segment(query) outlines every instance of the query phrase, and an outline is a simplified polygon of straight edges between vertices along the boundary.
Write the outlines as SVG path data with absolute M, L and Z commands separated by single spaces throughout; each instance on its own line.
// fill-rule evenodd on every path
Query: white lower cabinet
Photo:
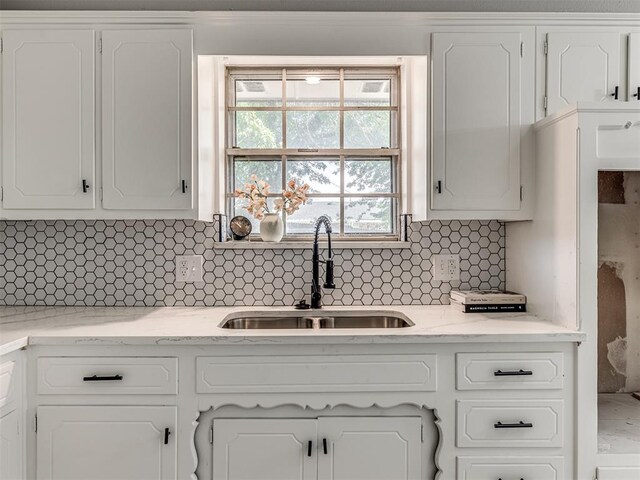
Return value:
M 24 452 L 25 444 L 24 419 L 24 400 L 23 393 L 24 371 L 23 367 L 24 363 L 24 352 L 16 352 L 0 357 L 0 480 L 21 480 L 25 478 Z
M 456 446 L 461 447 L 497 447 L 516 448 L 563 447 L 564 420 L 563 411 L 564 402 L 560 399 L 538 400 L 462 400 L 457 402 L 457 431 Z
M 318 480 L 387 480 L 421 479 L 421 417 L 328 417 L 319 419 L 318 424 L 319 453 L 318 458 Z
M 269 480 L 311 480 L 316 478 L 317 462 L 318 457 L 316 453 L 317 421 L 313 419 L 220 419 L 214 421 L 213 434 L 213 479 L 246 480 L 260 479 Z
M 20 419 L 21 411 L 16 409 L 4 414 L 0 415 L 0 480 L 17 480 L 23 478 L 22 467 L 22 435 L 20 429 Z
M 421 479 L 421 417 L 324 417 L 316 419 L 225 419 L 215 420 L 213 426 L 213 480 L 312 480 L 336 480 Z
M 490 457 L 457 457 L 457 480 L 491 480 L 502 479 L 507 480 L 511 479 L 544 480 L 564 480 L 563 457 L 506 457 L 492 456 Z
M 72 349 L 53 346 L 35 346 L 27 359 L 34 404 L 21 410 L 16 373 L 21 366 L 8 356 L 0 365 L 0 480 L 190 480 L 431 480 L 438 470 L 445 480 L 574 480 L 573 389 L 571 345 L 554 348 L 533 343 L 528 351 L 482 345 L 378 346 L 355 346 L 221 345 L 210 348 L 151 345 L 144 348 L 83 346 Z M 21 458 L 20 429 L 29 446 L 26 466 L 5 459 Z M 17 424 L 26 412 L 36 424 L 36 433 Z
M 80 480 L 167 480 L 177 478 L 176 443 L 175 438 L 177 419 L 177 407 L 169 406 L 40 406 L 37 411 L 37 480 L 75 479 Z

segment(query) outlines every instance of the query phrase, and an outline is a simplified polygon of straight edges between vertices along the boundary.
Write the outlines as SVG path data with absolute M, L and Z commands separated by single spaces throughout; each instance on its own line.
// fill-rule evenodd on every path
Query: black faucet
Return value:
M 319 240 L 320 227 L 324 225 L 328 241 L 328 258 L 325 262 L 326 266 L 326 279 L 323 287 L 327 289 L 335 289 L 334 276 L 331 242 L 331 234 L 332 230 L 330 218 L 323 215 L 316 220 L 315 227 L 315 232 L 313 248 L 312 265 L 312 281 L 311 308 L 316 309 L 321 308 L 322 304 L 321 300 L 322 296 L 321 289 L 319 283 L 319 273 L 320 261 L 318 240 Z

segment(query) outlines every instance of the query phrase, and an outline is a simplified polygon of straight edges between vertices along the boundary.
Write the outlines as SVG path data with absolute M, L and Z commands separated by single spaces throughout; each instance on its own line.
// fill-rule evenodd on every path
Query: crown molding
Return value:
M 458 25 L 494 25 L 498 26 L 521 25 L 551 25 L 627 26 L 636 27 L 640 26 L 640 13 L 585 13 L 545 12 L 541 13 L 511 12 L 498 13 L 494 12 L 335 12 L 215 11 L 188 12 L 184 11 L 33 11 L 3 11 L 0 16 L 0 23 L 4 25 L 51 24 L 156 24 L 187 25 L 273 25 L 356 26 L 379 26 L 394 27 L 447 25 L 454 23 Z

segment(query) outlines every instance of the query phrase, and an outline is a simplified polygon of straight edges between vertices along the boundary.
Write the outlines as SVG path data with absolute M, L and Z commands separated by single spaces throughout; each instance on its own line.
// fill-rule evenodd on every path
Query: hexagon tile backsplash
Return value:
M 215 229 L 212 223 L 177 220 L 99 221 L 0 221 L 0 305 L 171 306 L 200 305 L 291 305 L 309 295 L 311 278 L 311 250 L 214 250 Z M 336 290 L 324 290 L 323 303 L 329 305 L 448 304 L 450 288 L 505 288 L 505 231 L 503 223 L 496 221 L 432 221 L 410 224 L 410 249 L 335 249 Z M 430 256 L 442 253 L 460 254 L 461 281 L 448 283 L 432 280 Z M 175 255 L 200 254 L 204 256 L 204 281 L 196 283 L 175 283 Z

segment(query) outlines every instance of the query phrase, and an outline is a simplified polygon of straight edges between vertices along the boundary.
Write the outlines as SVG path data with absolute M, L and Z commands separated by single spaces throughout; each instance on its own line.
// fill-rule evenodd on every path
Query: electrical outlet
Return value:
M 176 256 L 176 273 L 175 271 L 176 282 L 203 282 L 203 255 L 190 255 L 188 256 Z
M 460 281 L 460 269 L 459 264 L 460 260 L 458 255 L 432 255 L 433 271 L 433 278 L 437 281 Z

